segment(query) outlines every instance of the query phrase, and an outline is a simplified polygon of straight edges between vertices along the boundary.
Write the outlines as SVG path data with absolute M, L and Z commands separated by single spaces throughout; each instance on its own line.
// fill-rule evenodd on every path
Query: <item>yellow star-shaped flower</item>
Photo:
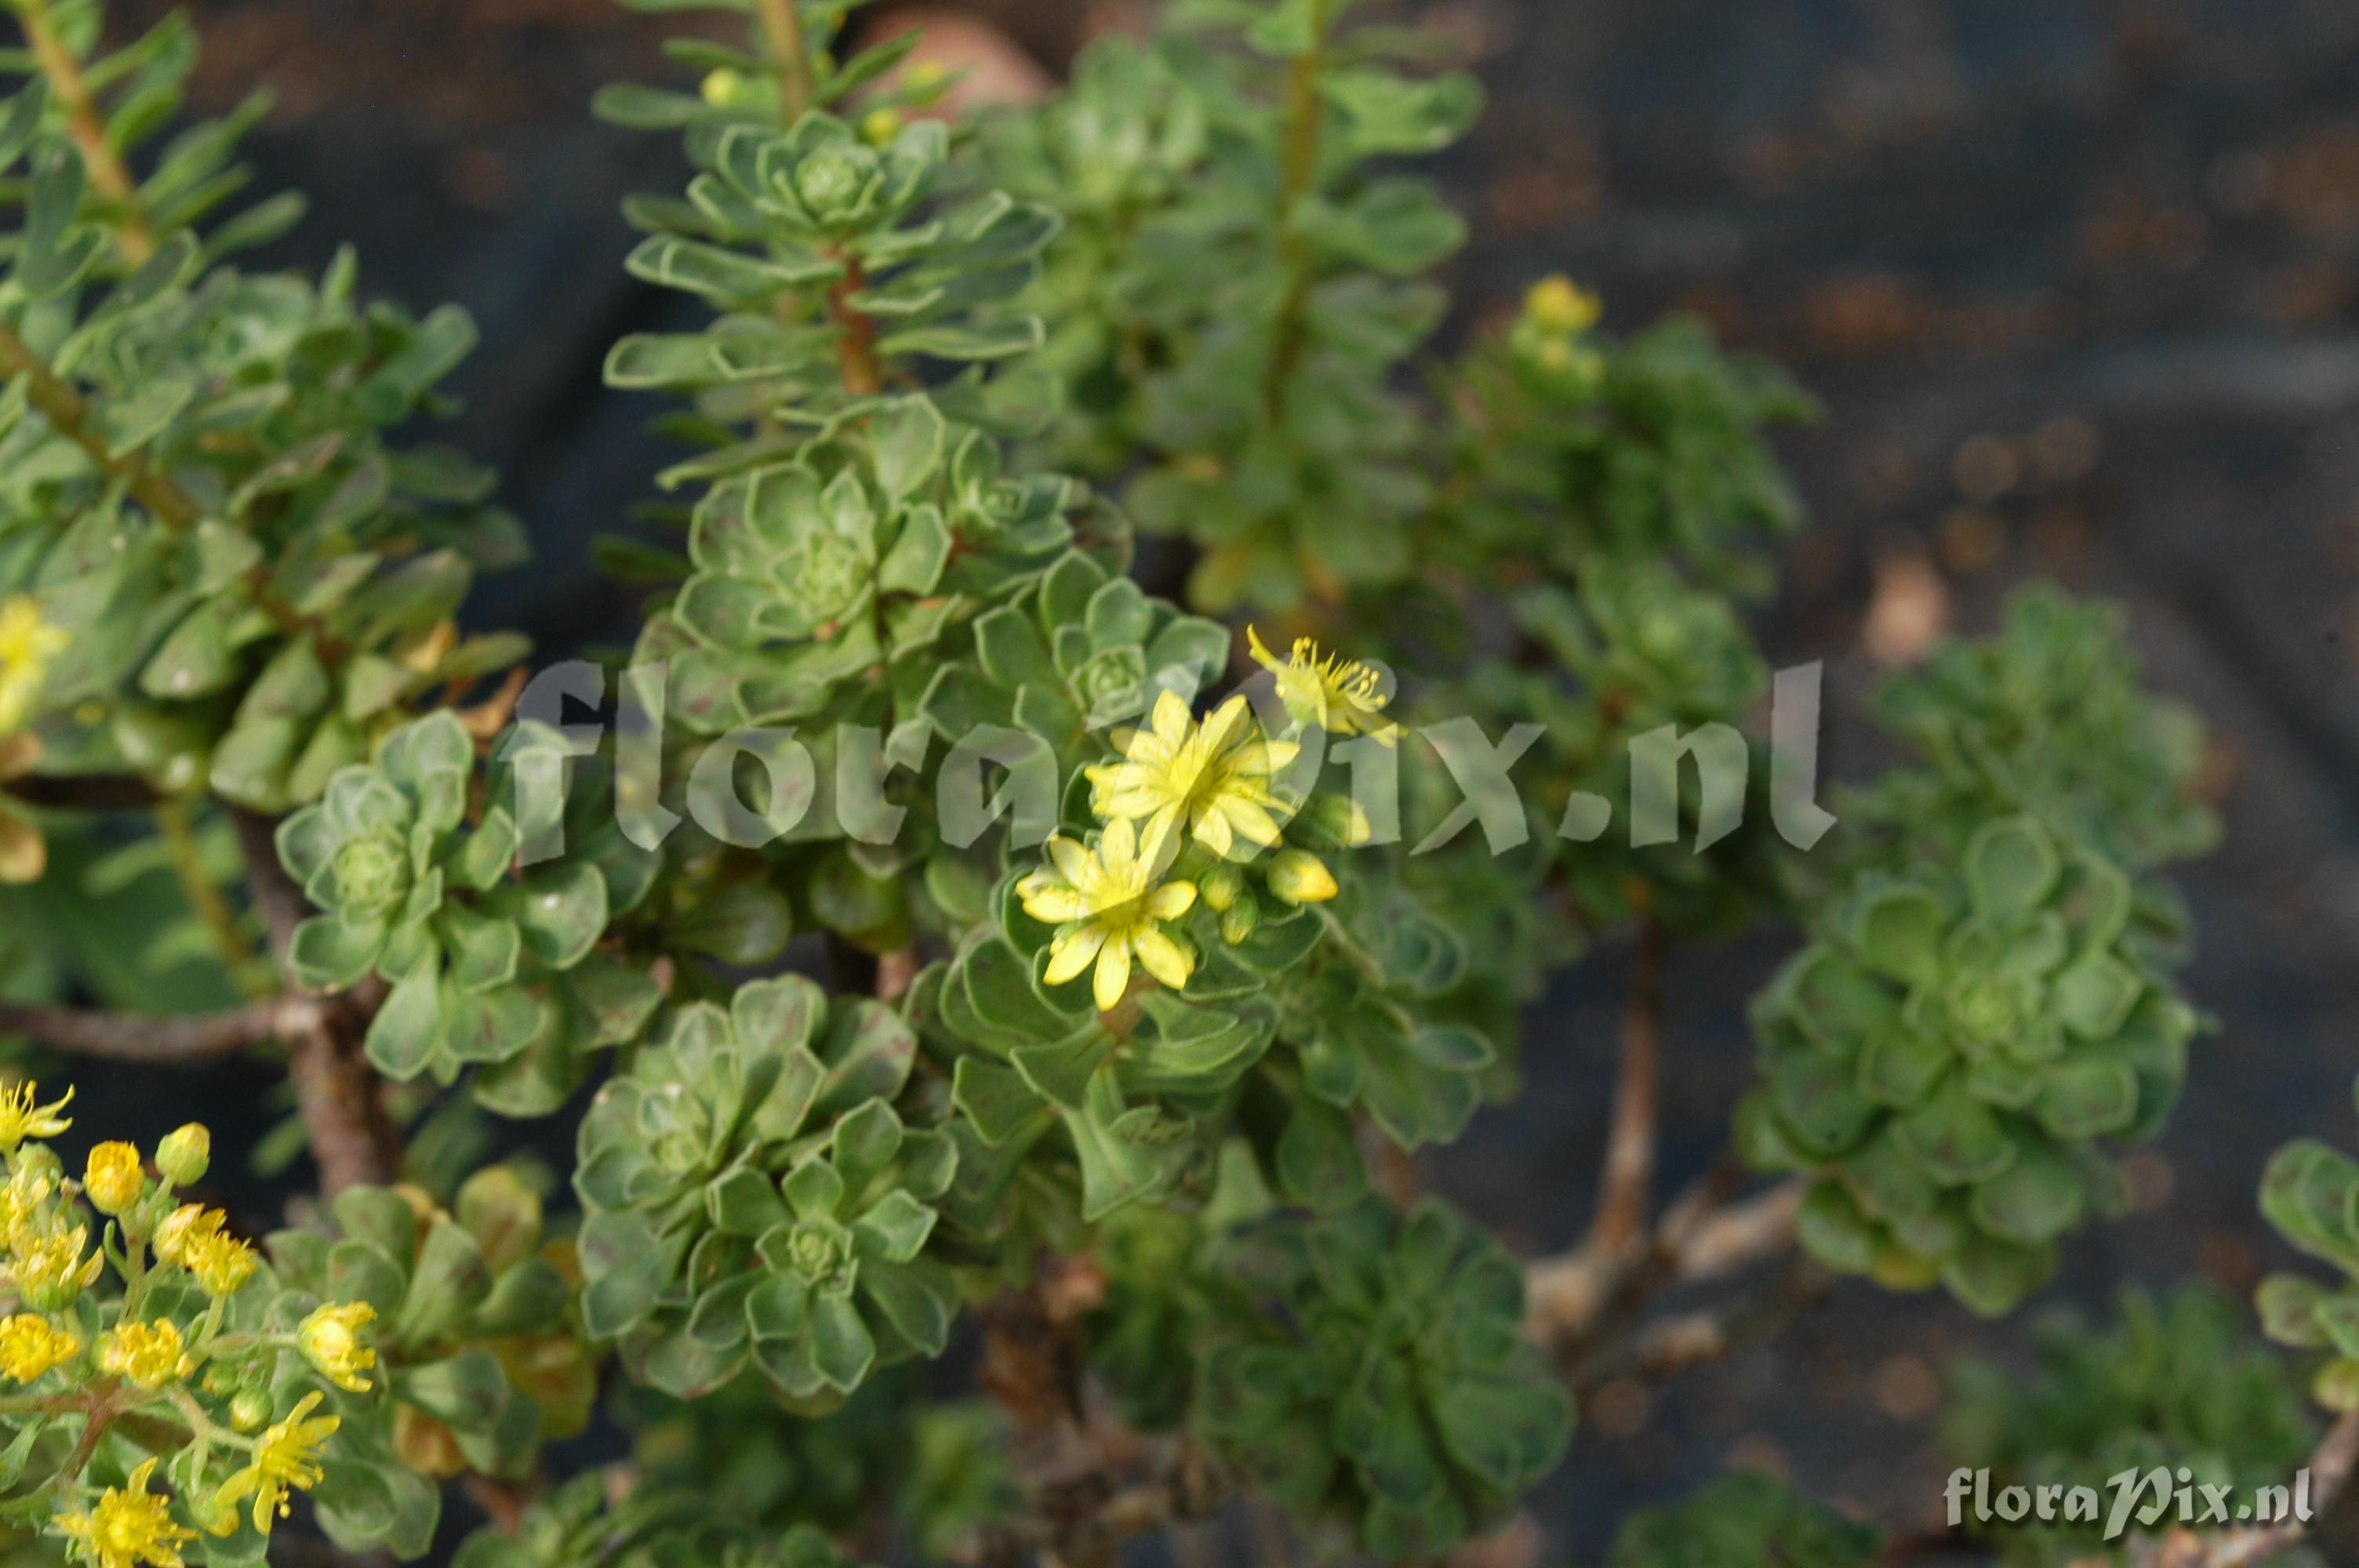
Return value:
M 1259 638 L 1256 628 L 1247 626 L 1249 647 L 1253 658 L 1276 676 L 1278 697 L 1298 720 L 1315 723 L 1333 734 L 1367 734 L 1387 747 L 1396 743 L 1400 730 L 1382 714 L 1390 698 L 1378 670 L 1360 662 L 1343 660 L 1334 654 L 1322 654 L 1312 638 L 1297 638 L 1287 659 L 1281 662 Z
M 11 1152 L 27 1140 L 53 1138 L 71 1129 L 71 1119 L 60 1114 L 72 1099 L 74 1090 L 70 1087 L 61 1098 L 45 1106 L 36 1104 L 38 1085 L 27 1078 L 0 1090 L 0 1149 Z
M 156 1389 L 185 1376 L 192 1368 L 179 1327 L 168 1319 L 120 1323 L 109 1331 L 101 1346 L 101 1364 L 107 1372 L 124 1378 L 142 1389 Z
M 363 1342 L 360 1332 L 376 1318 L 374 1308 L 366 1303 L 326 1303 L 310 1313 L 298 1328 L 298 1348 L 313 1368 L 341 1388 L 353 1392 L 367 1392 L 373 1385 L 364 1374 L 377 1364 L 375 1352 Z
M 108 1487 L 87 1513 L 58 1514 L 52 1523 L 73 1542 L 76 1552 L 99 1568 L 185 1568 L 178 1548 L 180 1541 L 193 1538 L 196 1532 L 175 1522 L 169 1515 L 169 1496 L 149 1493 L 147 1485 L 158 1461 L 151 1456 L 131 1473 L 124 1488 Z
M 18 1312 L 0 1321 L 0 1370 L 14 1380 L 29 1383 L 79 1354 L 82 1345 L 73 1335 L 58 1329 L 41 1315 Z
M 285 1419 L 267 1428 L 256 1441 L 252 1463 L 229 1476 L 213 1498 L 215 1508 L 233 1507 L 250 1495 L 254 1498 L 251 1516 L 256 1530 L 267 1535 L 276 1517 L 284 1517 L 290 1511 L 289 1490 L 307 1490 L 321 1479 L 323 1472 L 318 1461 L 319 1449 L 342 1425 L 339 1416 L 307 1419 L 324 1396 L 316 1391 L 306 1394 Z
M 1278 843 L 1281 827 L 1274 813 L 1286 810 L 1271 782 L 1299 756 L 1298 743 L 1266 740 L 1245 696 L 1234 696 L 1200 725 L 1193 719 L 1184 700 L 1167 689 L 1157 701 L 1147 730 L 1117 731 L 1114 740 L 1125 760 L 1084 770 L 1093 788 L 1093 808 L 1103 817 L 1143 822 L 1142 838 L 1155 841 L 1183 824 L 1208 850 L 1226 858 L 1239 837 L 1266 849 Z
M 1576 336 L 1594 326 L 1602 316 L 1602 303 L 1595 294 L 1583 289 L 1563 274 L 1554 274 L 1533 285 L 1525 297 L 1526 316 L 1547 331 Z
M 0 601 L 0 735 L 19 729 L 30 717 L 51 661 L 69 644 L 70 635 L 46 622 L 36 601 L 27 595 L 16 595 Z
M 1025 878 L 1016 887 L 1024 910 L 1034 918 L 1058 925 L 1043 981 L 1050 986 L 1068 983 L 1093 966 L 1093 994 L 1101 1012 L 1114 1009 L 1128 990 L 1134 957 L 1158 981 L 1174 989 L 1184 988 L 1195 966 L 1190 951 L 1161 928 L 1193 905 L 1198 891 L 1190 881 L 1161 880 L 1177 848 L 1175 835 L 1149 836 L 1143 845 L 1132 822 L 1116 819 L 1103 829 L 1095 850 L 1063 836 L 1049 838 L 1046 847 L 1050 865 Z

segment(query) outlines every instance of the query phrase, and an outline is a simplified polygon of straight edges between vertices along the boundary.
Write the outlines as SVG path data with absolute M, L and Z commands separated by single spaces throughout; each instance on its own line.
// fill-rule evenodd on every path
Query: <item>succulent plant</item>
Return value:
M 1497 1243 L 1441 1201 L 1428 1198 L 1402 1216 L 1373 1201 L 1316 1224 L 1289 1226 L 1241 1244 L 1245 1280 L 1277 1297 L 1293 1329 L 1215 1343 L 1201 1372 L 1200 1429 L 1207 1440 L 1288 1506 L 1342 1520 L 1368 1552 L 1392 1558 L 1445 1553 L 1557 1462 L 1571 1434 L 1571 1403 L 1521 1332 L 1522 1272 Z
M 588 1426 L 596 1393 L 596 1369 L 574 1329 L 571 1247 L 545 1238 L 540 1199 L 507 1168 L 492 1165 L 467 1179 L 447 1212 L 417 1188 L 352 1187 L 331 1205 L 333 1227 L 281 1229 L 265 1239 L 280 1290 L 270 1304 L 273 1323 L 294 1330 L 324 1301 L 354 1301 L 368 1309 L 374 1357 L 352 1380 L 363 1387 L 332 1396 L 345 1425 L 338 1442 L 353 1450 L 356 1469 L 320 1494 L 323 1520 L 341 1541 L 386 1541 L 404 1552 L 422 1551 L 440 1512 L 437 1479 L 467 1470 L 513 1478 L 527 1472 L 546 1444 L 574 1435 Z
M 342 769 L 321 802 L 288 817 L 277 833 L 279 858 L 321 913 L 296 928 L 289 960 L 301 982 L 319 989 L 341 989 L 373 973 L 393 987 L 365 1036 L 370 1058 L 387 1075 L 403 1079 L 430 1071 L 446 1082 L 465 1064 L 495 1064 L 516 1056 L 560 1020 L 544 980 L 581 964 L 604 930 L 611 912 L 606 880 L 588 860 L 565 858 L 516 876 L 517 825 L 506 806 L 493 805 L 470 825 L 467 793 L 475 763 L 473 743 L 448 710 L 407 726 L 387 740 L 376 765 Z
M 888 361 L 920 355 L 938 361 L 988 362 L 1028 351 L 1040 343 L 1040 326 L 1028 316 L 983 320 L 976 308 L 1020 291 L 1057 223 L 1052 214 L 995 192 L 940 208 L 935 201 L 950 142 L 944 124 L 929 118 L 903 125 L 885 146 L 869 146 L 842 119 L 814 111 L 783 132 L 745 120 L 698 127 L 686 143 L 701 171 L 686 200 L 639 199 L 631 215 L 654 233 L 631 256 L 631 270 L 650 282 L 696 294 L 729 312 L 706 334 L 636 334 L 616 344 L 606 367 L 611 385 L 706 390 L 720 406 L 845 401 L 832 334 L 738 308 L 767 303 L 787 289 L 842 287 L 849 306 L 879 325 L 873 351 Z
M 1774 1563 L 1812 1564 L 1812 1568 L 1868 1568 L 1881 1560 L 1882 1538 L 1873 1526 L 1850 1521 L 1768 1476 L 1740 1472 L 1723 1475 L 1672 1506 L 1635 1510 L 1625 1520 L 1606 1558 L 1607 1568 L 1756 1568 Z
M 804 1525 L 776 1533 L 716 1514 L 711 1499 L 691 1487 L 640 1489 L 620 1501 L 609 1500 L 606 1476 L 592 1471 L 580 1475 L 533 1504 L 512 1531 L 488 1526 L 466 1539 L 452 1560 L 453 1568 L 843 1568 L 846 1561 L 823 1532 Z
M 633 1375 L 685 1399 L 723 1385 L 751 1363 L 801 1409 L 839 1405 L 876 1367 L 941 1349 L 956 1303 L 947 1270 L 923 1253 L 957 1164 L 957 1148 L 944 1132 L 906 1127 L 889 1103 L 910 1072 L 916 1039 L 895 1013 L 872 1001 L 831 1010 L 814 984 L 790 977 L 741 987 L 727 1011 L 705 1002 L 680 1008 L 625 1075 L 603 1087 L 582 1125 L 576 1187 L 589 1214 L 582 1233 L 585 1325 L 597 1338 L 617 1340 Z
M 2262 1178 L 2260 1212 L 2277 1234 L 2299 1250 L 2340 1271 L 2344 1279 L 2332 1285 L 2292 1272 L 2272 1272 L 2259 1286 L 2257 1301 L 2264 1330 L 2277 1343 L 2326 1353 L 2312 1379 L 2312 1393 L 2322 1405 L 2339 1411 L 2359 1411 L 2359 1162 L 2319 1140 L 2302 1139 L 2285 1145 L 2274 1154 Z
M 915 396 L 869 407 L 831 438 L 808 445 L 795 460 L 728 475 L 698 503 L 690 535 L 692 573 L 669 613 L 652 624 L 641 654 L 670 661 L 673 705 L 680 720 L 708 730 L 810 717 L 826 710 L 874 668 L 886 668 L 902 702 L 914 706 L 939 664 L 930 653 L 951 628 L 1038 577 L 1081 536 L 1096 546 L 1111 524 L 1089 508 L 1079 486 L 1056 477 L 1004 478 L 996 447 L 978 431 L 953 432 L 931 401 Z
M 1865 882 L 1836 907 L 1818 939 L 1788 965 L 1755 1008 L 1765 1083 L 1740 1112 L 1740 1132 L 1756 1163 L 1812 1173 L 1799 1232 L 1805 1246 L 1828 1266 L 1906 1286 L 1940 1281 L 1975 1311 L 2003 1313 L 2046 1279 L 2056 1238 L 2119 1202 L 2119 1178 L 2102 1153 L 2100 1140 L 2141 1141 L 2158 1130 L 2176 1100 L 2197 1018 L 2170 990 L 2161 961 L 2138 931 L 2139 914 L 2126 876 L 2093 852 L 2071 849 L 2030 817 L 1991 822 L 1971 840 L 1955 878 Z
M 1947 1369 L 1949 1395 L 1940 1428 L 1942 1448 L 1957 1465 L 1990 1471 L 1990 1487 L 2094 1486 L 2126 1470 L 2187 1467 L 2196 1483 L 2245 1489 L 2286 1483 L 2312 1449 L 2318 1422 L 2304 1408 L 2292 1367 L 2259 1342 L 2241 1304 L 2212 1286 L 2189 1284 L 2162 1298 L 2134 1289 L 2122 1292 L 2112 1321 L 2092 1324 L 2068 1313 L 2050 1315 L 2035 1328 L 2033 1369 L 2004 1366 L 1978 1357 L 1959 1357 Z M 1994 1523 L 1987 1536 L 2009 1568 L 2062 1568 L 2062 1564 L 2127 1561 L 2137 1539 L 2107 1541 L 2097 1525 L 2032 1519 Z
M 1314 914 L 1266 925 L 1244 945 L 1220 945 L 1208 930 L 1190 940 L 1204 958 L 1181 992 L 1159 988 L 1137 994 L 1133 1013 L 1111 1018 L 1093 1006 L 1086 986 L 1045 984 L 1050 929 L 1018 912 L 1008 917 L 1013 935 L 989 933 L 971 943 L 947 968 L 929 972 L 912 999 L 912 1010 L 935 1026 L 930 1040 L 953 1066 L 953 1098 L 978 1148 L 961 1181 L 959 1208 L 987 1210 L 1014 1168 L 1052 1129 L 1063 1131 L 1054 1146 L 1070 1149 L 1083 1217 L 1092 1220 L 1169 1188 L 1190 1173 L 1208 1173 L 1212 1149 L 1199 1127 L 1199 1113 L 1221 1102 L 1267 1048 L 1277 1022 L 1275 1009 L 1256 997 L 1270 972 L 1296 963 L 1319 933 Z
M 2185 705 L 2145 691 L 2118 607 L 2079 601 L 2052 587 L 2034 586 L 2011 596 L 1998 637 L 1941 644 L 1919 670 L 1896 677 L 1876 694 L 1874 711 L 1882 726 L 1919 751 L 1927 765 L 1892 772 L 1850 802 L 1849 810 L 1902 838 L 1952 852 L 1984 822 L 2003 811 L 2027 811 L 2095 847 L 2133 874 L 2207 850 L 2218 837 L 2217 815 L 2192 787 L 2204 756 L 2201 722 Z
M 1678 561 L 1714 589 L 1756 596 L 1770 579 L 1758 546 L 1799 526 L 1801 503 L 1762 429 L 1810 418 L 1817 406 L 1783 372 L 1764 362 L 1724 355 L 1701 321 L 1679 317 L 1619 341 L 1594 335 L 1557 302 L 1570 280 L 1554 277 L 1534 287 L 1516 327 L 1502 339 L 1478 343 L 1462 363 L 1464 420 L 1456 433 L 1463 471 L 1452 516 L 1495 562 L 1543 559 L 1553 571 L 1584 579 L 1597 562 Z
M 975 665 L 945 662 L 923 698 L 922 710 L 945 738 L 964 737 L 983 725 L 1015 726 L 1042 736 L 1063 765 L 1101 761 L 1109 730 L 1145 719 L 1159 693 L 1169 690 L 1190 701 L 1227 666 L 1231 639 L 1224 628 L 1154 600 L 1086 554 L 1067 554 L 1041 580 L 1037 592 L 994 610 L 973 624 Z

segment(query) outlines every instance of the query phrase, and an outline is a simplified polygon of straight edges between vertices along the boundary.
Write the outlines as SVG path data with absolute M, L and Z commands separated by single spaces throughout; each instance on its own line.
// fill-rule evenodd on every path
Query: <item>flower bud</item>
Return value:
M 1304 822 L 1335 844 L 1348 848 L 1357 848 L 1369 842 L 1375 830 L 1366 812 L 1351 795 L 1322 791 L 1307 800 L 1300 815 Z
M 861 120 L 859 128 L 862 138 L 872 146 L 884 146 L 894 141 L 903 129 L 904 122 L 900 114 L 889 106 L 874 109 Z
M 155 1156 L 156 1163 L 165 1179 L 178 1186 L 188 1186 L 201 1180 L 210 1167 L 210 1132 L 204 1125 L 192 1122 L 184 1125 L 167 1136 L 158 1146 Z
M 1199 892 L 1207 907 L 1217 913 L 1225 913 L 1232 908 L 1243 889 L 1243 879 L 1234 868 L 1224 862 L 1213 866 L 1197 879 Z
M 723 67 L 713 70 L 705 77 L 701 85 L 701 96 L 709 105 L 718 108 L 731 107 L 742 101 L 747 81 L 742 73 L 732 68 Z
M 1281 851 L 1272 859 L 1266 881 L 1272 893 L 1284 902 L 1295 905 L 1330 901 L 1339 892 L 1338 885 L 1324 863 L 1306 851 L 1291 849 Z
M 1595 295 L 1582 289 L 1560 273 L 1540 280 L 1528 290 L 1525 302 L 1526 316 L 1545 331 L 1575 336 L 1595 325 L 1602 314 L 1602 304 Z
M 42 1196 L 54 1190 L 63 1175 L 62 1162 L 55 1151 L 45 1144 L 34 1144 L 20 1149 L 15 1153 L 11 1183 L 21 1182 L 27 1189 L 38 1188 Z
M 1223 939 L 1232 946 L 1243 943 L 1249 938 L 1259 921 L 1259 902 L 1247 891 L 1239 894 L 1232 907 L 1221 914 L 1220 927 Z
M 268 1422 L 272 1412 L 271 1401 L 266 1392 L 254 1389 L 245 1389 L 234 1395 L 229 1405 L 231 1422 L 234 1429 L 243 1433 L 253 1433 Z
M 140 1155 L 135 1145 L 123 1141 L 106 1141 L 94 1145 L 89 1153 L 83 1181 L 84 1195 L 99 1213 L 111 1217 L 120 1215 L 139 1198 L 147 1185 Z

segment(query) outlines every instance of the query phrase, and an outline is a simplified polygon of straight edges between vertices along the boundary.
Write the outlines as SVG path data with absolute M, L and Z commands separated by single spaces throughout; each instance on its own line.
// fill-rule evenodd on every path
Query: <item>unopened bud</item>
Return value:
M 156 1166 L 168 1181 L 178 1186 L 188 1186 L 201 1180 L 210 1167 L 210 1132 L 204 1125 L 192 1122 L 184 1125 L 167 1136 L 157 1147 Z
M 1240 944 L 1248 939 L 1258 924 L 1259 913 L 1258 901 L 1248 892 L 1240 894 L 1231 908 L 1222 914 L 1220 923 L 1221 935 L 1225 942 L 1233 946 Z
M 98 1212 L 111 1217 L 120 1215 L 139 1198 L 147 1184 L 138 1150 L 127 1141 L 106 1141 L 93 1146 L 89 1154 L 83 1182 L 84 1195 Z
M 1199 892 L 1207 907 L 1217 913 L 1226 913 L 1234 905 L 1244 887 L 1243 879 L 1234 867 L 1220 862 L 1196 879 Z
M 1297 905 L 1333 900 L 1339 891 L 1338 885 L 1324 862 L 1304 850 L 1289 849 L 1279 852 L 1271 861 L 1267 881 L 1271 892 L 1285 903 Z

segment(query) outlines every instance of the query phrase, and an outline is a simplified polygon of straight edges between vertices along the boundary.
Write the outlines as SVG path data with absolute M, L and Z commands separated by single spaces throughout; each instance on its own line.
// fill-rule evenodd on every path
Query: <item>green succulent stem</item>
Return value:
M 58 432 L 80 447 L 100 470 L 126 483 L 131 493 L 161 525 L 175 531 L 189 531 L 204 519 L 204 510 L 177 481 L 156 467 L 141 450 L 115 453 L 98 431 L 88 399 L 6 324 L 0 322 L 0 377 L 26 379 L 28 401 Z M 342 641 L 329 634 L 317 619 L 299 613 L 269 590 L 267 565 L 256 568 L 247 579 L 254 601 L 288 637 L 313 636 L 323 658 L 335 663 L 345 651 Z
M 864 268 L 857 255 L 843 254 L 844 276 L 829 291 L 828 310 L 839 330 L 838 352 L 841 373 L 847 391 L 859 397 L 875 396 L 884 390 L 882 371 L 875 353 L 876 328 L 874 319 L 850 304 L 851 299 L 868 285 Z
M 202 519 L 202 509 L 168 476 L 156 470 L 140 451 L 116 456 L 95 429 L 88 402 L 78 389 L 56 374 L 48 362 L 5 324 L 0 324 L 0 374 L 26 378 L 30 404 L 60 433 L 82 449 L 102 470 L 128 483 L 131 492 L 159 523 L 176 531 L 190 528 Z
M 812 76 L 807 43 L 794 0 L 758 0 L 760 23 L 769 42 L 771 55 L 778 67 L 782 118 L 789 128 L 811 107 Z
M 218 957 L 239 989 L 252 999 L 266 994 L 266 989 L 255 986 L 251 979 L 257 956 L 244 935 L 236 915 L 203 866 L 185 802 L 171 799 L 157 806 L 155 817 L 167 859 L 181 893 L 212 938 Z
M 1313 253 L 1296 229 L 1297 208 L 1316 189 L 1324 111 L 1321 84 L 1325 67 L 1324 47 L 1334 0 L 1310 0 L 1311 45 L 1289 62 L 1277 213 L 1279 261 L 1286 281 L 1265 392 L 1273 420 L 1283 417 L 1288 385 L 1307 342 L 1306 312 L 1312 282 Z
M 28 45 L 59 104 L 63 107 L 70 133 L 93 183 L 118 210 L 110 226 L 126 262 L 135 268 L 147 261 L 158 248 L 153 224 L 139 196 L 136 182 L 107 136 L 104 121 L 76 59 L 52 25 L 48 0 L 19 0 L 19 15 Z

